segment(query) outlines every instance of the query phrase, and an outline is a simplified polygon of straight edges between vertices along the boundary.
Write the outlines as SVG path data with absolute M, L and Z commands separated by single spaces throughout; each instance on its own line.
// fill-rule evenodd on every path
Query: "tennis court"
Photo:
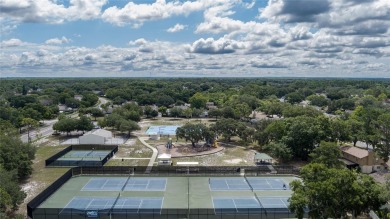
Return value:
M 212 191 L 217 191 L 240 190 L 288 190 L 290 189 L 287 182 L 280 178 L 273 178 L 251 177 L 236 177 L 232 178 L 226 177 L 217 177 L 209 179 L 210 189 Z
M 108 155 L 112 151 L 104 150 L 72 150 L 70 151 L 61 157 L 56 160 L 67 160 L 90 159 L 102 159 Z
M 259 203 L 256 199 L 255 197 L 247 197 L 221 198 L 217 198 L 213 197 L 213 203 L 216 215 L 217 214 L 221 214 L 242 213 L 246 213 L 244 214 L 251 213 L 249 214 L 261 213 L 261 207 Z
M 260 204 L 261 204 L 263 208 L 268 209 L 270 209 L 274 211 L 282 211 L 286 212 L 290 211 L 288 209 L 289 203 L 288 201 L 289 197 L 259 197 Z M 271 211 L 269 210 L 268 210 L 266 211 Z
M 145 134 L 150 135 L 176 135 L 176 129 L 180 127 L 181 126 L 150 126 L 146 132 L 145 133 Z
M 250 186 L 248 184 L 245 179 L 246 178 L 241 177 L 237 178 L 238 177 L 232 178 L 227 178 L 223 177 L 225 178 L 211 178 L 209 179 L 210 189 L 212 191 L 216 191 L 235 190 L 251 190 Z
M 250 185 L 253 189 L 254 190 L 285 190 L 290 189 L 287 183 L 282 179 L 276 178 L 267 178 L 251 177 L 247 177 L 247 179 Z
M 111 177 L 103 178 L 99 177 L 97 178 L 91 178 L 87 184 L 80 191 L 165 191 L 166 183 L 166 179 L 162 178 L 145 178 Z
M 78 210 L 82 211 L 97 210 L 95 211 L 109 210 L 114 213 L 124 213 L 122 212 L 131 213 L 153 213 L 160 212 L 163 202 L 163 198 L 159 197 L 123 197 L 117 196 L 119 197 L 75 197 L 68 203 L 60 214 L 66 214 Z
M 165 191 L 167 179 L 158 178 L 154 179 L 155 178 L 130 178 L 130 180 L 129 180 L 124 188 L 124 191 Z
M 188 218 L 189 213 L 191 218 L 203 218 L 215 216 L 219 218 L 229 217 L 250 219 L 259 218 L 265 219 L 272 218 L 288 218 L 291 214 L 288 210 L 288 199 L 291 195 L 292 190 L 252 190 L 247 182 L 256 179 L 266 179 L 272 181 L 272 177 L 248 177 L 248 181 L 242 176 L 173 176 L 166 176 L 162 177 L 142 175 L 121 176 L 95 175 L 79 175 L 71 178 L 37 207 L 32 219 L 54 218 L 63 219 L 74 218 L 78 215 L 84 216 L 90 214 L 96 214 L 100 217 L 109 216 L 114 219 L 130 218 L 138 214 L 137 218 Z M 297 177 L 282 176 L 274 179 L 281 179 L 288 184 Z M 266 212 L 276 212 L 266 216 Z M 63 218 L 57 216 L 67 213 Z

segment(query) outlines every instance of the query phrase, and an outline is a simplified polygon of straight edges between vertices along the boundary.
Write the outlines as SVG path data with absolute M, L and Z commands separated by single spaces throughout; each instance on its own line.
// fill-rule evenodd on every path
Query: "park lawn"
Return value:
M 125 144 L 119 145 L 118 150 L 118 151 L 115 155 L 116 157 L 125 158 L 149 158 L 151 157 L 153 153 L 152 150 L 141 143 L 137 137 L 135 140 L 134 138 L 135 143 L 130 145 Z
M 175 165 L 178 162 L 199 162 L 199 166 L 252 166 L 256 164 L 253 162 L 255 151 L 251 150 L 244 147 L 235 146 L 229 147 L 224 147 L 224 150 L 220 152 L 214 154 L 199 156 L 179 158 L 174 158 L 172 159 Z
M 37 195 L 40 193 L 66 172 L 70 168 L 45 168 L 45 160 L 58 152 L 62 150 L 68 146 L 59 145 L 54 146 L 50 143 L 54 141 L 49 141 L 42 144 L 38 146 L 36 153 L 35 158 L 32 165 L 33 169 L 32 175 L 22 185 L 23 190 L 25 191 L 27 195 L 23 203 L 19 207 L 18 213 L 21 214 L 26 215 L 26 209 L 27 203 L 33 199 Z
M 149 162 L 149 159 L 126 159 L 122 161 L 121 159 L 111 159 L 104 165 L 107 166 L 147 166 Z

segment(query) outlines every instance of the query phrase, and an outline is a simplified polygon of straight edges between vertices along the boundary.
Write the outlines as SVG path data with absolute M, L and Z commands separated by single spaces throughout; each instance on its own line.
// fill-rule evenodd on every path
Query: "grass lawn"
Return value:
M 48 141 L 40 145 L 37 149 L 35 158 L 33 162 L 33 172 L 29 179 L 24 183 L 22 185 L 23 190 L 26 192 L 27 196 L 23 203 L 19 207 L 18 213 L 23 214 L 27 214 L 26 209 L 27 203 L 33 199 L 37 195 L 50 185 L 57 179 L 65 173 L 69 168 L 45 168 L 45 160 L 53 155 L 58 152 L 62 150 L 68 146 L 54 146 L 49 143 L 54 141 Z
M 117 157 L 124 158 L 128 157 L 135 158 L 150 158 L 152 155 L 152 150 L 141 143 L 138 139 L 139 138 L 135 138 L 128 140 L 129 143 L 129 141 L 133 142 L 131 144 L 127 144 L 119 145 L 118 152 L 114 155 Z
M 122 161 L 121 159 L 111 159 L 104 165 L 107 166 L 147 166 L 149 162 L 149 159 L 131 159 L 126 159 Z

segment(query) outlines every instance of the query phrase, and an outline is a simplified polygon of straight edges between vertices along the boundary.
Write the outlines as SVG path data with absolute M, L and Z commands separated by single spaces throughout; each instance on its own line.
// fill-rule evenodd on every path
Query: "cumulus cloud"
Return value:
M 178 23 L 177 25 L 176 23 L 176 25 L 172 27 L 167 29 L 167 32 L 173 33 L 181 31 L 185 29 L 186 27 L 187 29 L 187 25 L 183 25 Z
M 54 38 L 46 40 L 45 43 L 48 44 L 55 45 L 59 45 L 71 42 L 72 40 L 67 38 L 63 36 L 62 38 Z
M 127 3 L 123 8 L 119 8 L 115 6 L 110 7 L 105 10 L 102 16 L 103 20 L 110 23 L 120 26 L 128 25 L 132 25 L 134 27 L 138 27 L 142 25 L 145 21 L 158 20 L 165 19 L 174 16 L 183 15 L 187 16 L 193 12 L 200 11 L 215 5 L 221 5 L 232 0 L 216 0 L 212 1 L 208 0 L 186 1 L 182 2 L 178 1 L 173 1 L 167 2 L 164 0 L 157 0 L 151 4 L 137 4 L 133 2 Z
M 0 44 L 1 47 L 15 47 L 23 45 L 23 42 L 19 39 L 12 38 L 12 39 L 2 41 Z
M 0 18 L 7 18 L 15 21 L 32 23 L 30 22 L 61 23 L 65 21 L 82 20 L 88 20 L 98 18 L 101 13 L 102 6 L 106 4 L 107 0 L 70 0 L 68 8 L 62 4 L 57 4 L 57 1 L 45 0 L 17 0 L 19 1 L 11 0 L 2 0 L 0 3 Z
M 270 19 L 276 18 L 282 20 L 286 22 L 314 22 L 317 16 L 330 10 L 330 4 L 329 0 L 314 1 L 300 0 L 293 0 L 295 1 L 287 0 L 269 0 L 268 5 L 261 13 L 262 17 Z
M 219 40 L 214 40 L 214 38 L 209 38 L 205 39 L 201 38 L 193 43 L 194 44 L 190 45 L 188 51 L 194 53 L 213 54 L 217 54 L 232 53 L 234 52 L 242 46 L 236 41 L 223 38 L 217 39 Z

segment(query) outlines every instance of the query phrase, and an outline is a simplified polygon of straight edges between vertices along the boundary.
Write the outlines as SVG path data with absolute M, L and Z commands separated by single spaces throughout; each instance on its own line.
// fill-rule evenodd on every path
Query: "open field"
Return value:
M 133 138 L 128 139 L 125 143 L 126 144 L 119 145 L 118 151 L 115 155 L 115 157 L 120 158 L 150 158 L 152 155 L 152 150 L 147 147 L 141 143 L 138 139 L 133 137 Z

